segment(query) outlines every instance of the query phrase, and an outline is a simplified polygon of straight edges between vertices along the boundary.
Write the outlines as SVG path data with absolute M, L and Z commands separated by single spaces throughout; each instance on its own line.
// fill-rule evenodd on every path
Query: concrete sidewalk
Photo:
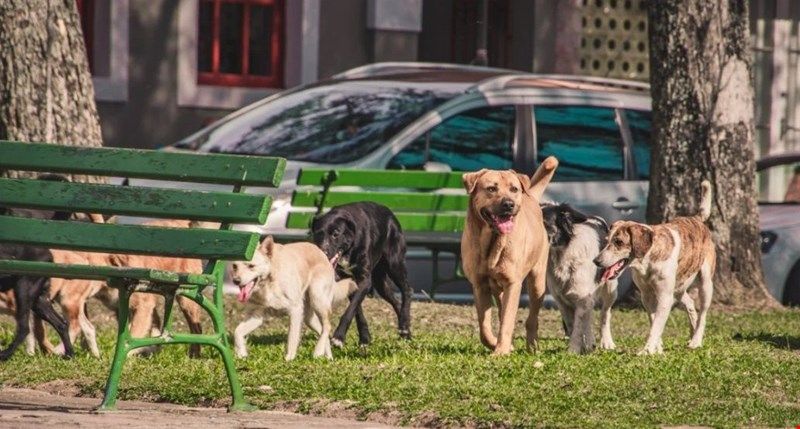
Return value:
M 49 427 L 112 428 L 116 427 L 137 428 L 165 428 L 178 427 L 195 429 L 202 428 L 300 428 L 388 428 L 389 426 L 373 423 L 331 418 L 315 417 L 285 412 L 269 411 L 261 411 L 246 413 L 227 413 L 225 409 L 213 408 L 193 408 L 170 404 L 133 401 L 118 401 L 119 412 L 95 414 L 91 410 L 98 404 L 98 399 L 58 396 L 36 390 L 0 387 L 0 428 L 36 428 Z

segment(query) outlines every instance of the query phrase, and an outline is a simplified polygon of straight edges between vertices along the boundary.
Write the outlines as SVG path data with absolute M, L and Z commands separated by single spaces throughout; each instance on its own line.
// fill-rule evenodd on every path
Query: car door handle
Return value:
M 620 198 L 610 205 L 615 209 L 620 210 L 633 210 L 639 208 L 640 206 L 638 203 L 631 201 L 624 197 L 620 197 Z

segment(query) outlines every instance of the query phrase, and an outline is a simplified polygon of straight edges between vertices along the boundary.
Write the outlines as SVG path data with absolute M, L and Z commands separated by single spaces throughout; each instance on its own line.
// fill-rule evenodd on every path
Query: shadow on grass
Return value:
M 247 342 L 251 344 L 264 345 L 271 345 L 284 344 L 287 339 L 287 333 L 273 333 L 275 334 L 259 335 L 253 335 L 247 337 Z
M 760 332 L 762 333 L 756 333 L 742 334 L 738 333 L 733 336 L 734 341 L 755 341 L 767 344 L 777 349 L 788 350 L 800 350 L 800 337 L 795 336 L 771 334 L 773 333 Z

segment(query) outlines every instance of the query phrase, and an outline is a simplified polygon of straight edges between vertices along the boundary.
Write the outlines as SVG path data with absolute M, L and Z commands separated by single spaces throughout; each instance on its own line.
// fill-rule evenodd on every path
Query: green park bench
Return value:
M 300 171 L 297 180 L 298 189 L 292 195 L 292 209 L 287 218 L 286 227 L 292 229 L 307 229 L 315 216 L 334 206 L 361 201 L 370 201 L 382 204 L 393 210 L 401 225 L 409 247 L 422 247 L 431 251 L 432 263 L 432 281 L 431 298 L 435 297 L 437 286 L 463 278 L 460 272 L 460 244 L 468 202 L 462 181 L 462 172 L 438 172 L 387 170 L 369 170 L 306 168 Z M 452 253 L 456 259 L 455 269 L 446 275 L 440 273 L 440 253 Z
M 244 399 L 225 326 L 223 307 L 223 279 L 226 260 L 250 260 L 259 243 L 259 234 L 232 230 L 231 224 L 265 224 L 271 205 L 270 196 L 243 194 L 243 186 L 275 187 L 279 185 L 285 166 L 285 159 L 278 158 L 103 148 L 69 147 L 49 144 L 0 141 L 0 171 L 8 170 L 76 174 L 212 184 L 225 191 L 206 192 L 187 190 L 19 179 L 0 179 L 0 206 L 114 215 L 123 215 L 216 222 L 221 223 L 219 229 L 150 227 L 141 225 L 97 224 L 88 222 L 43 220 L 6 216 L 0 216 L 0 242 L 73 250 L 195 258 L 205 260 L 202 275 L 142 268 L 78 265 L 0 259 L 0 272 L 34 276 L 102 280 L 119 290 L 118 329 L 116 348 L 100 410 L 114 410 L 121 372 L 129 351 L 140 347 L 171 344 L 199 344 L 213 347 L 221 354 L 232 395 L 231 411 L 253 409 Z M 155 293 L 165 297 L 165 308 L 162 333 L 159 337 L 131 338 L 128 325 L 129 299 L 133 292 Z M 176 294 L 195 300 L 211 317 L 214 333 L 205 335 L 175 332 L 172 327 L 172 310 Z M 211 300 L 202 294 L 210 288 Z

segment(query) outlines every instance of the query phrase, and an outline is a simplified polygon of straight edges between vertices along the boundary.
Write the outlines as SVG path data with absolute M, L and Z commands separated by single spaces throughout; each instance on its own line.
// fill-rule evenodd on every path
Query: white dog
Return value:
M 332 358 L 330 339 L 331 326 L 330 319 L 332 308 L 356 289 L 356 285 L 350 278 L 336 282 L 334 270 L 324 253 L 314 244 L 302 242 L 283 245 L 275 243 L 270 235 L 262 242 L 251 261 L 232 262 L 233 281 L 240 289 L 238 301 L 254 304 L 257 308 L 250 311 L 248 319 L 238 325 L 234 334 L 235 350 L 238 357 L 247 357 L 246 336 L 262 324 L 265 316 L 271 313 L 289 314 L 289 329 L 285 359 L 289 361 L 295 358 L 300 339 L 303 321 L 320 335 L 314 351 L 314 356 Z
M 616 348 L 611 333 L 611 308 L 617 297 L 617 280 L 603 277 L 593 261 L 605 244 L 605 238 L 609 230 L 605 221 L 598 217 L 588 217 L 567 204 L 542 204 L 543 219 L 550 243 L 550 248 L 547 273 L 547 285 L 561 312 L 567 334 L 570 338 L 568 351 L 575 353 L 586 353 L 593 350 L 595 341 L 593 330 L 593 311 L 597 297 L 602 302 L 601 336 L 600 348 L 610 350 Z

